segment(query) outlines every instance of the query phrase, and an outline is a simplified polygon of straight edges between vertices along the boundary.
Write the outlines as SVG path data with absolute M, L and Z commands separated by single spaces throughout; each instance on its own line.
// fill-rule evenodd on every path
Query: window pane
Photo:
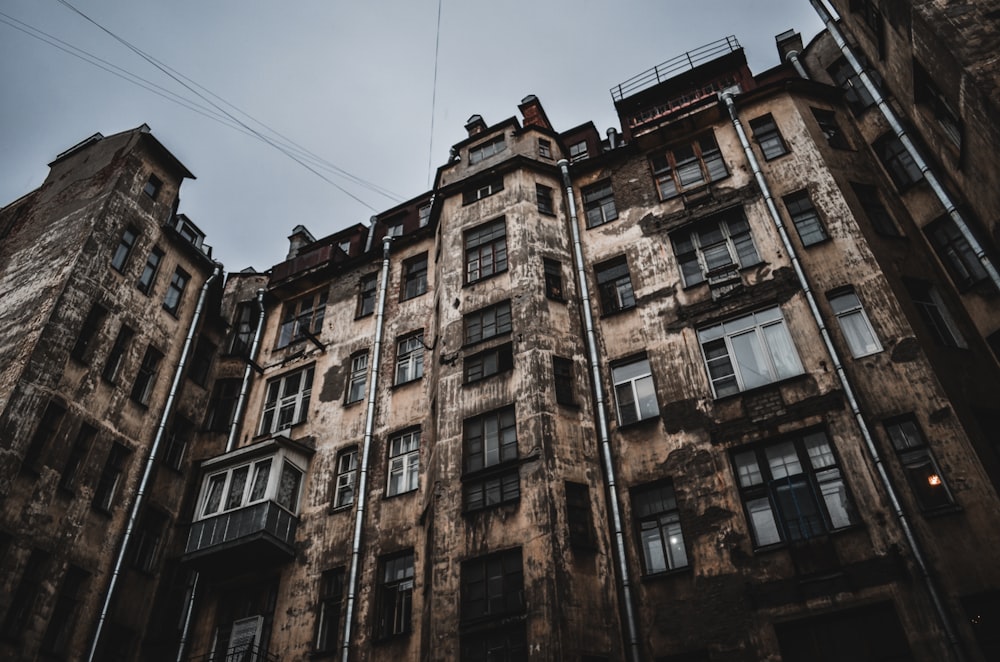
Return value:
M 732 344 L 734 356 L 739 372 L 743 379 L 743 390 L 754 388 L 771 382 L 770 372 L 758 338 L 756 332 L 749 332 L 732 337 Z
M 254 502 L 263 499 L 266 493 L 271 464 L 271 459 L 267 459 L 259 462 L 254 466 L 254 477 L 249 498 L 249 502 Z
M 795 349 L 784 323 L 770 325 L 763 328 L 766 342 L 770 351 L 770 355 L 775 367 L 777 379 L 781 379 L 802 373 L 802 368 Z
M 242 504 L 244 491 L 249 472 L 249 466 L 244 466 L 233 470 L 229 489 L 224 510 L 229 510 L 238 507 Z
M 765 497 L 748 501 L 746 505 L 755 540 L 758 546 L 763 546 L 776 543 L 781 540 L 769 501 Z

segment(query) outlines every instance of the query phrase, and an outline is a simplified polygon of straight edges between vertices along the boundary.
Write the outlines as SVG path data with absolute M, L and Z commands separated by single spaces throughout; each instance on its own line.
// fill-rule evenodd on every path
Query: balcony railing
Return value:
M 280 658 L 275 654 L 269 652 L 257 646 L 243 644 L 221 651 L 216 651 L 195 656 L 188 657 L 188 662 L 280 662 Z
M 298 520 L 286 510 L 270 500 L 194 522 L 190 530 L 184 556 L 189 559 L 216 551 L 226 550 L 242 546 L 241 543 L 262 540 L 270 547 L 289 556 L 293 554 L 292 545 Z
M 621 101 L 625 98 L 676 76 L 681 73 L 694 69 L 699 64 L 735 52 L 741 48 L 735 36 L 729 36 L 723 39 L 712 42 L 673 58 L 635 76 L 612 88 L 611 92 L 614 102 Z

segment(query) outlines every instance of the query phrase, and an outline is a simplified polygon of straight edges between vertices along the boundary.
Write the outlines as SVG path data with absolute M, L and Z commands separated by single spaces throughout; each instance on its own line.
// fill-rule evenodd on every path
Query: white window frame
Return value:
M 291 427 L 307 419 L 315 367 L 311 365 L 303 369 L 288 373 L 267 382 L 264 403 L 258 434 L 271 434 Z M 282 423 L 282 413 L 291 411 L 291 418 Z M 295 392 L 287 392 L 293 380 L 297 382 Z
M 680 229 L 670 235 L 672 245 L 685 288 L 705 282 L 710 274 L 731 269 L 743 269 L 760 263 L 761 259 L 754 243 L 749 222 L 741 209 L 737 207 Z M 711 267 L 709 255 L 715 256 L 712 261 L 728 256 L 729 262 Z M 713 228 L 718 228 L 716 241 L 705 240 Z
M 502 152 L 506 150 L 506 143 L 504 134 L 500 134 L 483 143 L 469 149 L 469 164 L 473 165 Z
M 857 295 L 853 289 L 836 291 L 828 295 L 828 300 L 837 320 L 845 340 L 854 358 L 860 358 L 881 352 L 883 348 Z
M 419 489 L 419 463 L 421 430 L 418 428 L 397 434 L 390 438 L 388 451 L 389 459 L 386 492 L 386 496 L 394 496 Z
M 424 353 L 425 347 L 423 343 L 423 330 L 402 337 L 397 344 L 397 352 L 395 378 L 394 384 L 398 385 L 417 380 L 423 376 Z
M 650 365 L 647 357 L 641 357 L 612 365 L 612 375 L 614 387 L 617 417 L 619 426 L 623 426 L 640 421 L 657 417 L 660 412 Z
M 364 351 L 355 355 L 350 358 L 350 371 L 348 385 L 345 400 L 346 404 L 362 401 L 365 397 L 365 391 L 367 380 L 369 357 L 368 352 Z
M 338 452 L 335 465 L 336 473 L 333 507 L 336 509 L 343 508 L 353 505 L 356 494 L 356 486 L 358 449 L 355 445 Z
M 269 500 L 275 488 L 273 477 L 275 464 L 281 464 L 276 456 L 272 455 L 225 468 L 208 474 L 203 478 L 200 500 L 195 522 Z M 234 490 L 234 479 L 237 473 L 246 470 L 241 479 L 243 483 L 238 493 L 229 494 Z M 254 489 L 260 476 L 265 480 L 260 492 L 254 497 Z M 237 498 L 239 500 L 230 506 L 230 497 Z M 213 485 L 219 485 L 218 493 L 213 489 Z M 217 501 L 212 497 L 217 494 Z

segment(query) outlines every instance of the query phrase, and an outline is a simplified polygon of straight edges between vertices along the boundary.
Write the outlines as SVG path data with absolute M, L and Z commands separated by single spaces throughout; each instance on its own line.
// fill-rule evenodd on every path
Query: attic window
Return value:
M 492 139 L 469 150 L 469 164 L 473 165 L 489 157 L 499 153 L 506 149 L 505 139 L 503 135 L 499 135 Z
M 143 188 L 143 192 L 152 199 L 156 199 L 162 187 L 162 181 L 155 175 L 151 174 Z
M 175 229 L 181 237 L 197 248 L 201 249 L 205 235 L 192 223 L 184 215 L 177 215 Z

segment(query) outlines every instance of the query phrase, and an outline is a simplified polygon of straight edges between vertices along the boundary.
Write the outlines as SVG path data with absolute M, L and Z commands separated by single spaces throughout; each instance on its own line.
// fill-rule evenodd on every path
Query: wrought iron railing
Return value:
M 246 644 L 242 644 L 223 650 L 187 657 L 188 662 L 280 662 L 280 657 L 258 646 Z
M 671 59 L 637 75 L 612 88 L 611 93 L 614 101 L 620 101 L 629 96 L 667 80 L 679 74 L 692 69 L 700 63 L 723 56 L 736 51 L 741 47 L 735 36 L 729 36 L 723 39 L 712 42 Z

